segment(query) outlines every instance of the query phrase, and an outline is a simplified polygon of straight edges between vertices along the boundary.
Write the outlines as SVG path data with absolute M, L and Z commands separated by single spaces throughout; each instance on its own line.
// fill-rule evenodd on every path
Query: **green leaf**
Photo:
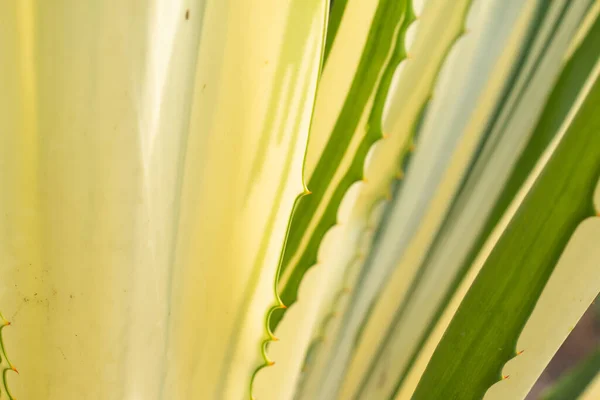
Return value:
M 380 335 L 386 324 L 392 324 L 381 343 L 366 338 L 365 342 L 379 345 L 379 354 L 387 354 L 386 364 L 376 356 L 371 355 L 375 365 L 370 369 L 372 383 L 382 381 L 381 376 L 386 373 L 386 380 L 393 380 L 387 370 L 398 371 L 399 378 L 395 385 L 402 387 L 405 397 L 411 390 L 402 386 L 408 372 L 417 358 L 422 356 L 422 349 L 462 279 L 486 241 L 552 138 L 559 132 L 559 128 L 588 77 L 597 58 L 598 46 L 594 39 L 598 32 L 593 27 L 565 66 L 545 105 L 537 127 L 530 131 L 524 125 L 506 131 L 502 139 L 494 143 L 494 151 L 502 156 L 482 152 L 467 178 L 425 259 L 400 306 L 396 305 L 391 297 L 398 298 L 398 285 L 391 283 L 388 296 L 382 296 L 381 304 L 389 309 L 395 320 L 386 323 L 381 316 L 381 311 L 377 308 L 370 328 L 371 336 Z M 547 73 L 544 79 L 533 82 L 526 90 L 538 92 L 548 91 L 559 66 L 553 61 L 555 72 Z M 517 118 L 531 118 L 535 102 L 529 100 L 521 106 L 521 113 L 516 114 Z M 528 136 L 532 135 L 522 153 L 505 150 L 518 148 L 517 142 Z M 407 280 L 410 274 L 397 272 L 393 280 Z M 410 263 L 402 262 L 398 268 L 409 269 Z M 576 26 L 580 19 L 574 18 L 571 25 Z M 516 76 L 528 70 L 517 69 Z M 567 48 L 564 41 L 559 55 Z M 552 46 L 562 46 L 555 39 Z M 523 50 L 525 55 L 529 54 L 527 45 Z M 538 99 L 538 103 L 543 105 L 543 99 Z
M 501 370 L 504 364 L 517 353 L 515 347 L 519 336 L 553 270 L 566 242 L 581 221 L 594 214 L 591 201 L 600 172 L 600 118 L 596 110 L 600 95 L 600 81 L 596 81 L 588 96 L 549 162 L 490 255 L 460 306 L 430 362 L 414 394 L 415 399 L 430 399 L 449 398 L 480 399 L 490 386 L 501 379 Z

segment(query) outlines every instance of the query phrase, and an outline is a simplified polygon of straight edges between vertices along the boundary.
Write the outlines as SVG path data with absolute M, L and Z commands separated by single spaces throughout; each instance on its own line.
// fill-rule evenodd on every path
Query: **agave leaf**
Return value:
M 414 17 L 407 1 L 386 1 L 378 4 L 355 75 L 330 133 L 321 134 L 319 116 L 315 114 L 315 123 L 312 127 L 305 172 L 312 195 L 302 200 L 293 218 L 290 234 L 284 255 L 279 285 L 282 301 L 289 306 L 296 301 L 298 288 L 306 271 L 316 263 L 318 250 L 324 235 L 335 225 L 340 203 L 350 187 L 363 178 L 363 167 L 370 148 L 378 140 L 382 138 L 381 117 L 383 106 L 395 68 L 405 56 L 403 36 Z M 271 327 L 275 329 L 283 313 L 273 315 Z M 324 145 L 318 159 L 310 154 L 320 154 L 314 148 L 321 148 L 320 143 Z M 374 198 L 362 215 L 367 213 L 378 198 Z
M 136 391 L 145 396 L 144 388 L 137 388 L 140 375 L 147 376 L 149 393 L 158 392 L 164 325 L 157 326 L 155 316 L 165 312 L 165 297 L 144 295 L 146 303 L 141 305 L 142 294 L 159 292 L 166 275 L 156 270 L 156 264 L 165 263 L 171 234 L 172 198 L 176 183 L 177 151 L 186 128 L 192 92 L 190 88 L 203 15 L 203 5 L 191 10 L 191 22 L 187 21 L 182 3 L 165 10 L 160 3 L 138 2 L 123 8 L 118 2 L 22 2 L 1 2 L 8 32 L 2 35 L 1 54 L 16 61 L 2 62 L 1 81 L 8 89 L 2 97 L 0 145 L 1 218 L 0 259 L 3 280 L 12 284 L 2 286 L 0 304 L 13 329 L 4 330 L 6 349 L 18 363 L 22 375 L 9 378 L 15 397 L 47 399 L 70 397 L 86 398 L 92 393 L 102 398 L 123 397 Z M 158 172 L 172 179 L 153 179 L 147 177 Z M 139 362 L 143 367 L 129 370 L 131 362 Z M 136 272 L 146 278 L 132 284 Z M 166 78 L 170 70 L 180 79 Z M 136 324 L 140 320 L 152 321 L 152 325 Z M 156 328 L 155 339 L 148 335 Z M 157 44 L 151 47 L 151 36 Z M 114 371 L 121 371 L 117 380 Z
M 385 193 L 384 189 L 389 185 L 386 176 L 397 175 L 402 165 L 398 163 L 407 148 L 411 149 L 410 135 L 415 131 L 410 128 L 415 125 L 430 94 L 436 77 L 450 47 L 462 30 L 468 2 L 462 2 L 451 10 L 446 9 L 446 5 L 434 1 L 426 4 L 411 51 L 411 57 L 406 63 L 399 76 L 392 95 L 386 118 L 389 122 L 384 121 L 384 128 L 390 133 L 388 137 L 375 146 L 366 166 L 365 198 L 377 193 Z M 323 376 L 314 372 L 314 379 L 323 381 L 323 387 L 319 393 L 323 398 L 333 397 L 346 366 L 345 360 L 348 355 L 349 345 L 355 337 L 357 325 L 348 325 L 346 318 L 340 328 L 340 337 L 335 331 L 331 336 L 334 344 L 331 355 L 324 355 L 331 361 L 327 361 Z M 359 320 L 366 310 L 365 304 L 359 303 L 361 308 L 357 310 L 351 309 L 343 316 L 351 315 Z M 360 278 L 358 288 L 352 288 L 353 303 L 358 289 L 366 283 Z M 360 196 L 356 204 L 363 204 Z M 443 17 L 447 24 L 439 23 Z M 375 277 L 380 280 L 384 273 Z M 438 39 L 444 36 L 444 40 Z
M 330 114 L 317 112 L 314 118 L 304 172 L 314 193 L 301 202 L 291 228 L 292 232 L 286 250 L 286 258 L 298 268 L 287 267 L 285 256 L 279 284 L 284 304 L 292 305 L 296 299 L 297 291 L 307 269 L 315 264 L 318 257 L 321 272 L 304 288 L 309 303 L 296 309 L 286 327 L 278 328 L 282 314 L 274 315 L 272 326 L 284 344 L 280 344 L 278 354 L 285 355 L 283 362 L 274 368 L 279 372 L 264 372 L 270 376 L 280 376 L 274 379 L 294 384 L 281 383 L 280 390 L 289 392 L 285 388 L 294 387 L 316 323 L 327 309 L 347 266 L 357 255 L 356 247 L 376 207 L 377 197 L 363 204 L 358 221 L 348 221 L 348 217 L 364 184 L 361 180 L 365 159 L 374 142 L 382 137 L 381 122 L 383 106 L 393 74 L 399 62 L 405 57 L 404 36 L 407 27 L 413 18 L 406 2 L 385 1 L 372 11 L 373 27 L 366 11 L 375 4 L 355 1 L 348 5 L 345 22 L 339 33 L 340 38 L 355 37 L 357 28 L 372 29 L 362 51 L 356 54 L 356 44 L 354 40 L 340 41 L 334 48 L 320 83 L 317 101 L 317 111 L 320 103 L 331 107 L 331 100 L 323 103 L 323 99 L 335 99 L 339 94 L 335 91 L 344 85 L 336 70 L 327 75 L 335 65 L 344 69 L 352 60 L 356 60 L 358 77 L 349 82 L 349 93 L 343 92 L 340 115 L 335 114 L 338 122 L 330 120 Z M 333 173 L 329 188 L 324 187 L 327 183 L 321 170 L 334 167 L 336 156 L 343 163 Z M 346 135 L 345 140 L 350 140 L 347 155 L 339 150 L 341 135 Z M 373 72 L 368 66 L 374 54 L 379 71 L 375 76 L 370 76 Z M 363 107 L 362 117 L 351 114 L 358 107 Z M 332 132 L 327 119 L 336 123 Z M 276 396 L 287 396 L 280 391 Z M 301 250 L 293 255 L 299 245 Z M 265 382 L 271 378 L 259 378 Z M 274 394 L 270 391 L 263 396 Z
M 54 2 L 2 2 L 1 15 L 10 21 L 0 41 L 0 55 L 13 58 L 15 63 L 1 63 L 0 79 L 8 94 L 0 99 L 0 186 L 5 189 L 0 197 L 0 265 L 2 278 L 11 284 L 2 286 L 0 305 L 12 328 L 3 330 L 5 347 L 22 374 L 8 379 L 15 398 L 49 399 L 80 398 L 194 398 L 237 399 L 249 397 L 251 375 L 265 362 L 264 341 L 270 339 L 266 324 L 268 308 L 279 305 L 275 290 L 276 271 L 291 212 L 297 196 L 305 190 L 301 173 L 324 37 L 326 1 L 214 0 L 193 2 L 153 0 L 92 2 L 65 0 Z
M 360 346 L 353 364 L 369 372 L 370 385 L 383 391 L 385 380 L 393 387 L 401 386 L 407 368 L 411 365 L 440 312 L 437 308 L 447 305 L 448 295 L 456 286 L 454 282 L 470 264 L 483 243 L 511 200 L 549 140 L 558 132 L 558 127 L 550 130 L 543 126 L 536 130 L 516 166 L 515 162 L 520 153 L 514 150 L 524 138 L 531 134 L 527 125 L 512 124 L 512 128 L 504 131 L 500 140 L 486 143 L 447 216 L 431 247 L 424 247 L 419 254 L 414 243 L 408 250 L 391 282 L 376 308 L 366 329 L 366 335 Z M 585 53 L 569 64 L 564 76 L 557 86 L 541 120 L 545 124 L 559 122 L 566 112 L 559 107 L 571 104 L 576 93 L 589 73 L 585 67 L 591 68 L 593 48 L 588 48 Z M 554 80 L 557 68 L 552 71 L 545 71 L 546 76 L 527 89 L 539 93 Z M 530 119 L 536 102 L 529 98 L 526 109 Z M 411 282 L 411 274 L 422 261 L 417 277 Z M 375 339 L 390 325 L 382 343 Z M 356 385 L 357 376 L 349 377 L 347 381 Z M 478 233 L 482 228 L 488 215 L 490 219 L 482 233 Z M 506 7 L 506 2 L 499 2 L 497 6 Z M 491 144 L 494 150 L 491 154 L 487 148 Z M 372 349 L 379 345 L 377 356 Z M 491 46 L 486 44 L 484 48 L 490 52 Z M 451 109 L 453 105 L 446 103 L 446 109 Z M 517 113 L 515 119 L 526 117 Z M 396 375 L 390 374 L 389 370 L 398 371 Z M 504 17 L 503 24 L 511 18 Z M 381 361 L 384 353 L 387 361 Z M 483 36 L 475 31 L 477 38 Z M 404 297 L 400 294 L 409 290 Z M 370 356 L 372 364 L 367 363 Z M 426 249 L 427 257 L 423 260 Z M 493 15 L 498 16 L 495 9 Z
M 596 81 L 548 163 L 521 205 L 517 213 L 497 243 L 458 309 L 435 352 L 414 394 L 415 399 L 451 398 L 455 396 L 466 399 L 481 398 L 490 386 L 501 379 L 501 370 L 504 364 L 516 354 L 517 340 L 553 270 L 566 242 L 580 222 L 594 213 L 591 206 L 592 195 L 600 174 L 600 119 L 595 111 L 600 95 L 600 82 Z
M 452 191 L 459 183 L 477 142 L 481 137 L 486 118 L 494 109 L 495 100 L 501 93 L 501 83 L 509 71 L 516 53 L 514 45 L 505 49 L 504 39 L 511 31 L 511 20 L 518 12 L 519 6 L 505 9 L 509 13 L 498 20 L 503 20 L 504 32 L 500 32 L 497 26 L 488 22 L 492 15 L 497 16 L 498 11 L 494 7 L 482 8 L 477 2 L 470 14 L 470 19 L 476 21 L 477 26 L 468 25 L 469 34 L 458 42 L 440 77 L 436 92 L 423 126 L 422 137 L 429 136 L 445 143 L 444 150 L 452 152 L 448 138 L 452 135 L 460 139 L 456 145 L 463 150 L 453 161 L 453 174 L 444 177 L 446 197 L 442 196 L 443 190 L 438 191 L 439 195 L 430 208 L 433 212 L 424 218 L 425 223 L 420 227 L 395 272 L 385 294 L 381 297 L 367 323 L 344 384 L 343 396 L 349 397 L 360 389 L 362 396 L 384 396 L 393 388 L 395 371 L 402 372 L 401 355 L 386 350 L 385 360 L 376 354 L 377 347 L 381 342 L 382 333 L 406 291 L 419 263 L 419 259 L 425 256 L 428 247 L 443 217 L 442 210 L 450 204 Z M 364 380 L 367 373 L 371 375 L 371 380 L 377 388 L 366 389 Z M 478 80 L 471 79 L 474 69 L 482 78 Z M 418 147 L 429 151 L 430 147 L 423 144 Z M 399 236 L 390 230 L 390 238 Z M 485 76 L 495 76 L 491 83 Z M 397 226 L 398 222 L 389 225 Z
M 406 398 L 414 389 L 436 344 L 458 304 L 460 295 L 450 302 L 451 296 L 459 287 L 459 283 L 469 266 L 476 271 L 485 252 L 479 252 L 483 245 L 489 248 L 497 234 L 492 235 L 493 228 L 498 225 L 502 226 L 506 223 L 498 223 L 514 197 L 528 177 L 540 155 L 559 131 L 560 126 L 569 112 L 596 63 L 598 58 L 597 32 L 600 27 L 597 10 L 589 13 L 587 20 L 592 28 L 583 30 L 583 40 L 576 40 L 576 50 L 570 51 L 570 57 L 545 106 L 534 133 L 518 161 L 512 168 L 512 172 L 505 185 L 502 193 L 489 216 L 484 228 L 465 261 L 458 276 L 450 288 L 446 297 L 441 301 L 440 306 L 412 356 L 415 366 L 406 379 L 407 383 L 403 386 L 398 398 Z M 457 243 L 439 239 L 439 243 L 447 243 L 453 250 L 453 254 L 460 254 L 462 240 L 467 241 L 469 230 L 463 229 L 460 234 L 461 242 Z M 469 272 L 465 284 L 461 284 L 458 293 L 464 292 L 477 272 Z M 445 267 L 451 270 L 453 258 L 446 256 Z M 428 293 L 432 296 L 439 296 L 439 286 L 434 290 L 430 289 Z M 404 318 L 409 322 L 410 329 L 415 329 L 416 320 Z M 427 303 L 414 308 L 423 312 Z M 436 275 L 436 282 L 442 283 L 440 276 Z M 443 314 L 443 321 L 435 325 Z M 473 219 L 470 223 L 476 223 L 478 219 Z M 448 312 L 442 313 L 447 306 Z M 438 250 L 434 248 L 433 255 Z
M 600 276 L 599 272 L 600 258 L 600 248 L 597 244 L 600 237 L 600 217 L 586 219 L 579 225 L 570 239 L 523 330 L 517 342 L 518 356 L 508 362 L 502 370 L 503 377 L 509 377 L 491 387 L 483 398 L 488 400 L 513 398 L 517 399 L 524 398 L 562 343 L 600 291 Z

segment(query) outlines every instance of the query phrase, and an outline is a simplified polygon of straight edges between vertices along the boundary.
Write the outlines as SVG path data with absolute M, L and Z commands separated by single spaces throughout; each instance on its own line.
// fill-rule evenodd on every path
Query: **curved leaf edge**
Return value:
M 0 312 L 0 364 L 4 364 L 5 360 L 7 365 L 2 368 L 2 380 L 3 388 L 8 397 L 9 400 L 14 400 L 14 397 L 12 395 L 8 386 L 7 375 L 9 371 L 15 371 L 18 375 L 18 371 L 10 361 L 7 355 L 3 337 L 3 329 L 11 325 L 11 324 Z M 1 390 L 0 392 L 0 398 L 1 396 Z
M 279 340 L 272 331 L 270 321 L 273 314 L 276 310 L 284 310 L 288 308 L 282 301 L 278 292 L 278 283 L 281 270 L 287 242 L 294 214 L 301 199 L 306 196 L 312 193 L 307 186 L 303 175 L 302 174 L 301 183 L 303 190 L 295 199 L 293 205 L 288 221 L 286 232 L 280 253 L 277 269 L 273 282 L 274 304 L 267 310 L 264 320 L 264 327 L 265 335 L 260 344 L 260 353 L 263 363 L 256 367 L 251 376 L 248 391 L 248 399 L 255 400 L 253 393 L 254 382 L 258 373 L 264 368 L 275 365 L 273 361 L 269 358 L 267 353 L 269 343 Z M 329 17 L 330 7 L 329 1 L 323 0 L 324 4 L 324 8 L 323 15 L 325 28 L 321 40 L 321 49 L 320 62 L 316 88 L 315 89 L 315 97 L 318 90 L 319 80 L 324 66 L 325 54 L 325 45 L 327 37 L 327 25 Z M 302 172 L 305 167 L 308 148 L 306 145 L 304 152 L 302 164 Z M 311 113 L 311 122 L 314 116 L 315 105 L 313 101 Z M 310 131 L 309 129 L 308 141 L 310 137 Z
M 337 216 L 339 207 L 351 186 L 356 183 L 364 180 L 365 163 L 370 150 L 376 143 L 389 137 L 383 130 L 382 123 L 383 110 L 395 71 L 398 67 L 408 56 L 405 45 L 406 31 L 417 18 L 413 7 L 412 0 L 407 0 L 404 19 L 397 33 L 397 39 L 388 62 L 383 68 L 382 75 L 375 91 L 375 99 L 372 106 L 365 134 L 358 147 L 348 169 L 339 182 L 326 209 L 321 217 L 316 230 L 321 230 L 322 234 L 311 233 L 312 238 L 319 242 L 314 248 L 310 249 L 310 245 L 302 251 L 302 255 L 289 280 L 290 284 L 285 286 L 281 291 L 281 296 L 289 307 L 297 301 L 298 288 L 308 270 L 317 264 L 317 253 L 323 238 L 337 223 Z M 285 313 L 285 307 L 282 312 L 275 313 L 270 322 L 270 329 L 274 331 Z M 413 146 L 408 139 L 401 154 L 411 153 Z M 388 194 L 373 199 L 373 205 L 382 200 L 389 200 L 392 194 Z M 390 183 L 402 176 L 402 172 L 400 168 L 395 174 L 389 177 Z

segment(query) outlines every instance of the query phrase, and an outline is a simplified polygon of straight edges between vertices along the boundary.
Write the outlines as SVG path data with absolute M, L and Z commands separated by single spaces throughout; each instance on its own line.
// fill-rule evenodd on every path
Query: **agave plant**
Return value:
M 0 0 L 0 326 L 0 399 L 144 399 L 372 400 L 385 399 L 523 399 L 600 289 L 600 1 L 588 0 L 334 0 L 64 0 Z M 547 393 L 548 399 L 600 398 L 598 354 L 593 354 Z

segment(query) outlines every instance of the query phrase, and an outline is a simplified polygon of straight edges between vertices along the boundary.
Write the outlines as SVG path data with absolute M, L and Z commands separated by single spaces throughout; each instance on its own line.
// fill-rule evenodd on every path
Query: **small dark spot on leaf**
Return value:
M 190 14 L 189 8 L 188 10 L 187 8 L 185 15 L 185 19 L 188 20 L 189 20 Z

